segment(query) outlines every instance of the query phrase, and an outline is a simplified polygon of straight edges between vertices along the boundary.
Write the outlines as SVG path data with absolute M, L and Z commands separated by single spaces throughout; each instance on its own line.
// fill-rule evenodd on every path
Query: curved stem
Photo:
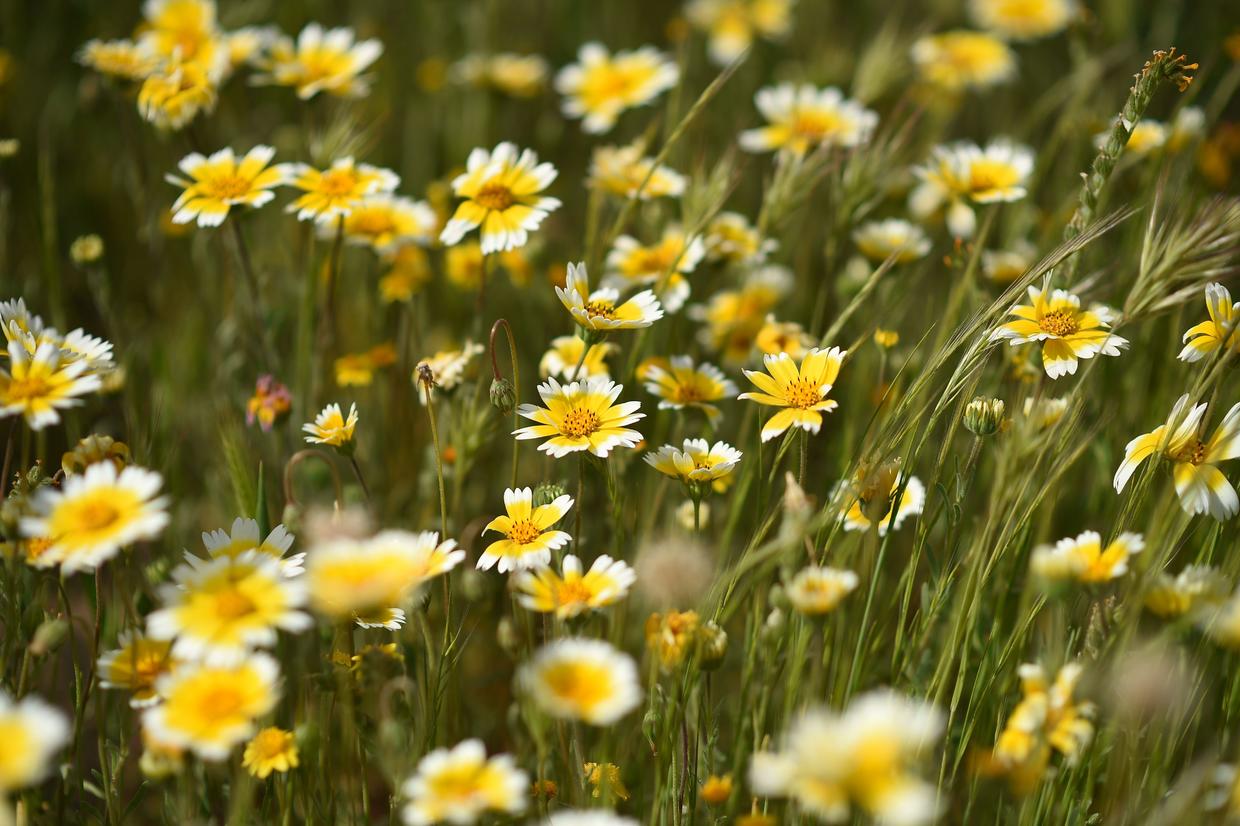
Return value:
M 333 462 L 321 452 L 311 449 L 303 449 L 294 454 L 285 464 L 283 479 L 283 489 L 286 505 L 291 505 L 300 509 L 301 505 L 295 495 L 293 481 L 293 472 L 297 465 L 308 459 L 318 459 L 327 465 L 332 477 L 335 501 L 335 506 L 338 510 L 343 500 L 342 493 L 342 485 L 338 470 Z

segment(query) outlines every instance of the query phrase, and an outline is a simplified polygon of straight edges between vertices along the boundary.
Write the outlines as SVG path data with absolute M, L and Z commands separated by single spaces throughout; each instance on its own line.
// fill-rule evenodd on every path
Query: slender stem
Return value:
M 579 456 L 577 493 L 575 503 L 575 521 L 573 541 L 574 543 L 575 553 L 581 554 L 580 546 L 581 524 L 582 520 L 584 485 L 585 467 L 586 460 L 584 451 Z
M 14 448 L 15 438 L 18 425 L 18 421 L 15 417 L 10 425 L 5 448 L 2 469 L 0 472 L 0 501 L 7 495 L 7 487 L 9 479 L 9 475 Z
M 804 487 L 807 466 L 808 452 L 808 431 L 802 430 L 800 433 L 800 457 L 798 477 L 798 485 Z
M 245 237 L 237 220 L 228 221 L 237 258 L 253 304 L 252 308 L 258 341 L 261 345 L 264 358 L 267 360 L 269 369 L 274 369 L 277 359 L 275 348 L 267 322 L 267 315 L 261 289 Z
M 591 339 L 587 338 L 583 338 L 583 343 L 582 352 L 580 357 L 569 380 L 571 382 L 576 381 L 583 366 L 589 352 L 593 345 Z
M 335 302 L 336 286 L 339 280 L 344 233 L 344 215 L 337 218 L 336 229 L 331 250 L 327 281 L 323 298 L 324 304 L 319 335 L 321 347 L 324 351 L 330 351 L 335 344 L 336 311 Z
M 350 455 L 349 460 L 355 476 L 357 480 L 362 488 L 365 497 L 368 504 L 372 503 L 370 490 L 364 478 L 356 458 L 354 455 Z
M 514 431 L 520 428 L 520 422 L 518 410 L 520 403 L 520 382 L 519 365 L 514 335 L 510 325 L 505 318 L 499 318 L 492 326 L 490 337 L 490 351 L 494 380 L 502 379 L 496 359 L 496 339 L 498 331 L 502 325 L 507 336 L 510 354 L 513 377 L 512 385 L 513 393 L 513 427 Z M 519 462 L 519 444 L 514 437 L 513 444 L 511 487 L 517 488 Z
M 441 541 L 448 537 L 446 496 L 442 455 L 431 391 L 433 380 L 430 376 L 430 371 L 426 370 L 421 374 L 420 379 L 423 387 L 430 426 L 436 462 L 440 510 Z

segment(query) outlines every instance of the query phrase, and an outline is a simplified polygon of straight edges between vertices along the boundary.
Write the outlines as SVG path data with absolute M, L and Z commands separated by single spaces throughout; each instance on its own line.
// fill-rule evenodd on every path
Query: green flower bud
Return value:
M 1005 404 L 1001 399 L 987 399 L 979 397 L 969 402 L 964 411 L 963 420 L 966 429 L 975 435 L 981 437 L 992 435 L 1000 429 L 1004 420 Z
M 501 414 L 505 415 L 511 412 L 516 403 L 516 395 L 512 384 L 504 378 L 500 377 L 493 380 L 490 386 L 489 393 L 491 403 Z
M 546 482 L 538 485 L 533 491 L 532 502 L 533 507 L 537 507 L 549 504 L 557 498 L 567 493 L 567 489 L 561 484 L 550 482 Z

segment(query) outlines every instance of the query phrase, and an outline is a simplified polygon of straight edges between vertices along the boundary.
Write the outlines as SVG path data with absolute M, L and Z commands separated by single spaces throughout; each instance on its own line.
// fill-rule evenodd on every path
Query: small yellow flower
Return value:
M 758 352 L 764 355 L 774 355 L 785 353 L 795 360 L 800 360 L 815 345 L 815 339 L 811 336 L 797 322 L 781 322 L 768 315 L 754 341 L 754 345 Z
M 427 244 L 433 236 L 438 219 L 433 210 L 425 201 L 418 201 L 384 192 L 377 192 L 363 197 L 351 207 L 339 228 L 329 221 L 318 223 L 320 236 L 333 238 L 340 229 L 350 244 L 370 247 L 380 254 L 389 253 L 406 244 Z
M 756 265 L 764 263 L 768 255 L 779 247 L 778 240 L 763 238 L 757 228 L 752 226 L 743 214 L 727 211 L 718 214 L 707 227 L 704 240 L 707 260 L 743 265 Z
M 9 365 L 7 370 L 0 368 L 0 419 L 21 414 L 30 428 L 37 431 L 60 422 L 59 410 L 81 405 L 81 396 L 101 389 L 101 377 L 90 370 L 90 360 L 66 358 L 66 352 L 52 340 L 40 343 L 32 355 L 18 339 L 8 342 Z
M 818 148 L 854 148 L 867 143 L 878 122 L 878 115 L 856 102 L 848 99 L 834 86 L 820 89 L 809 84 L 797 85 L 787 83 L 761 89 L 755 94 L 755 105 L 769 124 L 764 127 L 743 132 L 739 139 L 740 147 L 751 152 L 764 152 L 786 150 L 796 155 L 804 155 Z
M 669 672 L 683 663 L 698 641 L 701 624 L 699 615 L 694 611 L 677 612 L 672 611 L 662 614 L 658 613 L 650 614 L 645 625 L 646 645 L 663 671 Z
M 550 563 L 552 551 L 561 548 L 573 538 L 566 532 L 552 529 L 567 513 L 574 503 L 572 497 L 565 495 L 558 496 L 550 503 L 533 507 L 533 491 L 529 487 L 520 489 L 505 489 L 504 496 L 506 515 L 497 517 L 489 522 L 482 532 L 493 531 L 503 534 L 505 538 L 491 543 L 481 555 L 477 563 L 477 569 L 488 570 L 498 564 L 499 573 L 546 566 Z
M 553 376 L 537 388 L 546 408 L 526 403 L 517 408 L 519 415 L 536 423 L 512 432 L 518 440 L 547 438 L 538 449 L 558 459 L 577 451 L 586 451 L 605 459 L 612 449 L 618 447 L 633 448 L 641 438 L 641 434 L 626 427 L 646 415 L 638 412 L 641 402 L 634 401 L 614 404 L 623 387 L 607 379 L 589 378 L 562 385 Z
M 702 800 L 709 805 L 716 806 L 726 803 L 732 794 L 733 786 L 732 774 L 710 775 L 704 783 L 699 793 Z
M 96 262 L 104 255 L 104 244 L 102 238 L 96 234 L 88 234 L 77 238 L 72 242 L 69 252 L 71 260 L 76 264 L 83 265 Z
M 1041 288 L 1031 285 L 1028 289 L 1030 304 L 1013 306 L 1008 312 L 1017 318 L 1000 326 L 990 336 L 991 341 L 1007 340 L 1012 346 L 1041 342 L 1043 367 L 1052 380 L 1076 373 L 1079 359 L 1089 359 L 1098 355 L 1117 356 L 1128 346 L 1128 340 L 1108 332 L 1110 325 L 1091 310 L 1081 311 L 1080 298 L 1064 290 L 1049 290 L 1049 277 Z
M 423 248 L 413 243 L 399 244 L 395 249 L 387 249 L 381 255 L 390 268 L 379 280 L 380 295 L 384 303 L 411 302 L 415 294 L 419 292 L 432 277 L 428 254 Z
M 596 799 L 601 798 L 605 793 L 621 800 L 629 800 L 630 794 L 622 781 L 619 767 L 612 763 L 602 763 L 586 762 L 583 766 L 586 781 L 593 787 L 591 796 Z
M 558 574 L 550 567 L 519 571 L 512 580 L 523 608 L 542 613 L 554 613 L 562 621 L 592 610 L 597 610 L 619 602 L 624 597 L 635 580 L 636 574 L 625 562 L 603 555 L 595 559 L 589 570 L 583 573 L 581 561 L 574 555 L 566 554 L 562 564 L 562 573 Z
M 1036 664 L 1025 664 L 1019 668 L 1023 697 L 1007 720 L 993 751 L 993 759 L 1002 773 L 1007 774 L 1014 791 L 1022 795 L 1033 791 L 1044 775 L 1053 751 L 1059 752 L 1069 764 L 1075 763 L 1093 737 L 1093 705 L 1077 701 L 1073 695 L 1083 669 L 1079 663 L 1069 663 L 1060 669 L 1053 684 L 1048 684 L 1043 668 Z
M 825 567 L 810 566 L 799 571 L 787 585 L 786 592 L 792 605 L 797 611 L 810 616 L 824 615 L 834 610 L 843 599 L 859 585 L 859 577 L 851 571 Z
M 873 339 L 876 345 L 882 349 L 888 350 L 896 346 L 899 341 L 899 334 L 897 331 L 878 328 L 874 332 Z
M 639 705 L 642 697 L 636 664 L 631 658 L 604 641 L 568 637 L 546 644 L 535 652 L 532 658 L 520 667 L 517 678 L 518 684 L 540 709 L 549 715 L 561 719 L 580 720 L 592 725 L 603 726 L 615 723 Z
M 167 182 L 184 189 L 173 205 L 173 222 L 188 223 L 196 220 L 200 227 L 217 226 L 223 223 L 233 205 L 261 207 L 274 198 L 273 188 L 288 182 L 289 170 L 287 165 L 268 166 L 275 153 L 274 147 L 260 145 L 255 147 L 238 160 L 231 148 L 220 150 L 208 157 L 195 152 L 185 157 L 177 166 L 189 179 L 168 175 Z
M 540 376 L 544 378 L 554 376 L 565 381 L 574 379 L 577 366 L 581 362 L 580 374 L 581 378 L 594 377 L 606 379 L 610 377 L 605 359 L 619 350 L 616 346 L 605 342 L 590 345 L 583 362 L 581 356 L 586 344 L 582 337 L 573 335 L 556 337 L 552 341 L 550 347 L 540 360 L 539 367 Z
M 591 334 L 604 333 L 614 330 L 648 327 L 663 316 L 663 311 L 652 290 L 643 290 L 619 304 L 619 291 L 613 288 L 603 288 L 590 292 L 585 263 L 575 264 L 569 263 L 564 287 L 555 287 L 556 293 L 579 327 Z
M 948 228 L 955 237 L 971 238 L 976 230 L 976 217 L 971 204 L 1021 201 L 1027 194 L 1025 184 L 1033 171 L 1034 156 L 1030 148 L 1000 138 L 983 147 L 966 141 L 935 147 L 929 161 L 913 170 L 920 183 L 910 192 L 909 211 L 920 220 L 944 211 Z
M 473 739 L 462 742 L 450 749 L 437 749 L 424 756 L 419 763 L 415 773 L 402 785 L 402 794 L 408 801 L 403 810 L 403 821 L 410 826 L 423 826 L 443 822 L 458 824 L 474 823 L 484 812 L 495 811 L 514 816 L 525 810 L 529 776 L 517 768 L 514 758 L 508 755 L 499 755 L 488 758 L 482 740 Z
M 1140 534 L 1122 533 L 1104 548 L 1099 533 L 1095 531 L 1085 531 L 1076 537 L 1062 539 L 1053 546 L 1045 545 L 1034 548 L 1029 566 L 1034 574 L 1049 581 L 1061 581 L 1072 580 L 1083 583 L 1098 583 L 1113 580 L 1127 572 L 1129 557 L 1144 550 L 1144 541 Z
M 171 654 L 171 641 L 154 639 L 128 630 L 120 635 L 119 648 L 105 653 L 99 658 L 98 667 L 100 687 L 131 691 L 130 706 L 135 708 L 146 707 L 157 703 L 160 698 L 156 689 L 156 682 L 165 674 L 169 673 L 179 662 Z
M 683 409 L 687 407 L 700 410 L 711 420 L 717 419 L 721 412 L 712 402 L 733 397 L 737 392 L 736 386 L 716 367 L 708 363 L 695 364 L 691 356 L 673 356 L 666 367 L 654 365 L 647 370 L 645 387 L 647 391 L 660 398 L 659 409 Z
M 1006 81 L 1014 75 L 1016 70 L 1016 56 L 1005 42 L 990 34 L 965 30 L 955 30 L 920 38 L 912 46 L 912 57 L 921 78 L 931 85 L 952 92 L 968 89 L 983 89 Z
M 334 161 L 328 169 L 320 171 L 306 164 L 294 164 L 290 169 L 289 184 L 305 193 L 286 207 L 286 212 L 297 214 L 299 220 L 312 220 L 329 222 L 339 216 L 347 215 L 367 195 L 392 192 L 399 184 L 399 177 L 390 170 L 366 164 L 357 164 L 352 157 L 344 157 Z
M 853 239 L 862 254 L 875 263 L 880 263 L 893 256 L 898 264 L 910 263 L 925 256 L 931 248 L 931 243 L 922 228 L 902 219 L 890 219 L 879 221 L 872 221 L 858 227 L 853 234 Z
M 267 727 L 260 731 L 247 743 L 243 755 L 243 765 L 251 775 L 259 779 L 266 779 L 274 772 L 285 773 L 299 766 L 298 750 L 292 733 L 277 727 Z
M 28 695 L 16 703 L 4 692 L 0 690 L 0 793 L 8 793 L 39 782 L 52 768 L 54 755 L 69 742 L 70 727 L 65 715 L 36 696 Z
M 556 90 L 564 96 L 562 111 L 569 118 L 583 118 L 583 129 L 590 133 L 604 133 L 611 130 L 621 113 L 627 109 L 646 105 L 675 85 L 679 78 L 678 66 L 657 50 L 648 46 L 631 51 L 619 51 L 613 56 L 601 43 L 591 42 L 580 47 L 577 62 L 560 70 L 555 79 Z
M 307 100 L 322 92 L 342 97 L 362 97 L 369 93 L 369 78 L 362 74 L 383 52 L 383 45 L 375 39 L 355 42 L 355 33 L 349 28 L 324 29 L 321 25 L 312 22 L 299 33 L 296 43 L 287 36 L 278 37 L 270 46 L 268 57 L 263 66 L 267 73 L 253 78 L 255 83 L 294 87 L 299 98 Z
M 641 144 L 632 144 L 627 146 L 600 146 L 594 150 L 587 184 L 590 188 L 622 197 L 646 200 L 661 197 L 679 197 L 684 193 L 686 182 L 684 176 L 665 166 L 654 164 L 654 159 L 643 155 Z
M 1080 12 L 1076 0 L 970 0 L 969 7 L 971 16 L 978 25 L 998 35 L 1016 40 L 1032 40 L 1057 34 L 1065 29 Z
M 645 455 L 644 460 L 658 471 L 673 478 L 679 479 L 693 491 L 702 492 L 714 484 L 730 476 L 744 454 L 724 442 L 718 441 L 711 445 L 706 439 L 685 439 L 681 450 L 669 444 Z
M 159 57 L 141 48 L 133 41 L 124 39 L 105 41 L 95 39 L 87 42 L 78 53 L 76 59 L 80 64 L 103 74 L 127 80 L 138 80 L 146 78 L 160 65 Z
M 180 130 L 202 111 L 212 111 L 217 99 L 217 87 L 214 79 L 203 66 L 195 62 L 182 62 L 173 60 L 147 75 L 138 94 L 137 102 L 139 111 L 143 118 L 162 129 Z
M 338 619 L 347 619 L 403 604 L 416 589 L 428 580 L 447 573 L 464 559 L 465 552 L 456 548 L 455 540 L 440 541 L 436 532 L 413 533 L 387 529 L 368 539 L 336 539 L 321 544 L 308 551 L 305 574 L 312 603 L 316 610 Z
M 708 52 L 712 61 L 722 67 L 734 62 L 758 37 L 778 41 L 790 31 L 793 0 L 693 0 L 686 6 L 685 13 L 689 21 L 697 28 L 708 33 Z
M 350 354 L 337 358 L 334 365 L 337 386 L 368 386 L 372 383 L 376 370 L 393 365 L 397 356 L 394 344 L 389 342 L 376 345 L 368 350 L 360 353 Z
M 307 434 L 305 441 L 312 444 L 328 445 L 339 448 L 351 448 L 354 439 L 355 429 L 359 418 L 355 402 L 351 405 L 347 420 L 338 403 L 330 403 L 320 412 L 313 423 L 304 424 L 302 430 Z
M 602 286 L 622 290 L 635 286 L 658 286 L 657 296 L 668 313 L 678 312 L 690 295 L 690 287 L 686 276 L 695 269 L 706 251 L 700 237 L 687 238 L 680 225 L 671 224 L 665 229 L 660 240 L 652 245 L 643 245 L 636 238 L 626 235 L 618 237 L 606 260 L 608 271 Z
M 767 372 L 744 370 L 745 376 L 757 387 L 759 392 L 742 393 L 738 398 L 752 400 L 759 404 L 783 408 L 764 424 L 761 433 L 762 442 L 768 441 L 795 427 L 813 434 L 819 432 L 822 422 L 822 412 L 832 412 L 838 405 L 837 401 L 826 398 L 838 376 L 846 352 L 835 346 L 829 350 L 811 349 L 804 357 L 799 366 L 788 354 L 765 355 L 764 362 Z
M 247 401 L 246 416 L 247 425 L 252 425 L 257 421 L 264 432 L 268 432 L 291 411 L 292 397 L 287 387 L 279 382 L 271 374 L 264 374 L 257 379 L 254 395 Z
M 536 230 L 547 216 L 561 205 L 559 199 L 538 195 L 554 181 L 558 173 L 550 162 L 539 163 L 537 155 L 531 150 L 519 151 L 515 144 L 503 141 L 491 151 L 476 147 L 468 156 L 465 172 L 452 181 L 453 194 L 464 199 L 440 234 L 440 242 L 447 246 L 458 244 L 468 232 L 481 227 L 481 249 L 484 255 L 518 248 L 527 244 L 529 231 Z
M 1143 602 L 1145 609 L 1163 619 L 1177 619 L 1199 609 L 1219 605 L 1226 599 L 1226 583 L 1219 571 L 1211 566 L 1188 565 L 1174 578 L 1165 572 L 1160 572 L 1144 595 Z
M 1209 319 L 1194 326 L 1184 333 L 1183 339 L 1185 344 L 1178 357 L 1181 361 L 1192 362 L 1200 361 L 1205 355 L 1214 352 L 1225 345 L 1240 353 L 1240 302 L 1233 303 L 1231 294 L 1222 284 L 1212 283 L 1205 288 L 1206 306 Z

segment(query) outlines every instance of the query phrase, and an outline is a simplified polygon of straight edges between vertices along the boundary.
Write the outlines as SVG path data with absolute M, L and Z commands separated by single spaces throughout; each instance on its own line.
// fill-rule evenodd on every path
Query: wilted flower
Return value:
M 670 611 L 665 613 L 654 613 L 648 617 L 645 627 L 646 644 L 661 669 L 667 673 L 681 665 L 692 652 L 697 643 L 700 624 L 699 615 L 694 611 Z
M 119 471 L 131 462 L 131 455 L 128 445 L 102 434 L 93 434 L 80 440 L 72 450 L 63 454 L 61 466 L 67 475 L 83 473 L 89 466 L 101 462 L 111 462 Z

